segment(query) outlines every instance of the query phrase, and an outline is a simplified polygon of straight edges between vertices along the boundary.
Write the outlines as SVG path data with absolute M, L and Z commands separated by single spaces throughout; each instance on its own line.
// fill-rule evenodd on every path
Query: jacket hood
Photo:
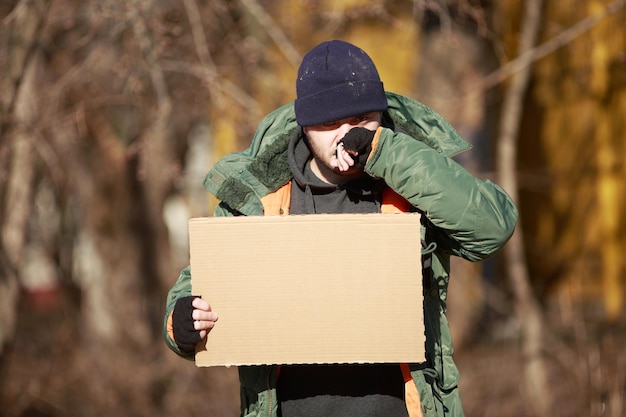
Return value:
M 288 148 L 291 137 L 301 130 L 296 121 L 293 101 L 273 111 L 261 121 L 249 148 L 243 151 L 229 154 L 220 159 L 207 174 L 204 180 L 205 187 L 232 210 L 245 215 L 258 215 L 263 213 L 260 198 L 278 189 L 292 179 L 288 158 Z M 429 107 L 417 101 L 391 92 L 386 92 L 389 108 L 383 115 L 389 128 L 403 132 L 445 155 L 451 157 L 471 147 L 443 117 Z

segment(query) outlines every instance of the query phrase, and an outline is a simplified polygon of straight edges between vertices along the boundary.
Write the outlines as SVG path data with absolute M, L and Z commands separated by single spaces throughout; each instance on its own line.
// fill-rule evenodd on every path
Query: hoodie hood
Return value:
M 305 136 L 302 129 L 297 129 L 291 136 L 288 149 L 288 160 L 291 171 L 293 175 L 293 179 L 300 188 L 312 187 L 317 192 L 331 191 L 337 188 L 337 185 L 326 183 L 314 175 L 310 167 L 310 162 L 313 156 L 307 144 Z
M 293 175 L 292 192 L 292 198 L 290 212 L 294 214 L 335 213 L 349 213 L 378 212 L 380 208 L 380 198 L 384 183 L 365 174 L 359 179 L 340 184 L 330 184 L 323 181 L 315 175 L 311 169 L 310 164 L 313 157 L 302 129 L 298 129 L 292 134 L 289 144 L 287 153 L 289 166 Z M 358 200 L 361 204 L 355 204 Z

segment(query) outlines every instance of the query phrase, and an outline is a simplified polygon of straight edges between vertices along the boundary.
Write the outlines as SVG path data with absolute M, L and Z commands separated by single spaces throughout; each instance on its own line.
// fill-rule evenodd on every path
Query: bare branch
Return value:
M 288 39 L 280 27 L 256 0 L 241 0 L 244 5 L 263 27 L 284 55 L 294 68 L 298 68 L 301 60 L 301 56 L 297 51 L 293 45 Z
M 261 107 L 258 101 L 244 91 L 235 84 L 226 79 L 220 79 L 218 83 L 218 77 L 216 73 L 212 73 L 210 68 L 199 65 L 183 62 L 164 59 L 160 61 L 163 70 L 168 71 L 185 73 L 190 74 L 206 81 L 209 85 L 213 84 L 223 92 L 230 96 L 243 107 L 253 114 L 261 114 Z
M 195 49 L 200 61 L 200 66 L 192 64 L 169 60 L 162 60 L 161 64 L 164 70 L 171 71 L 189 73 L 205 81 L 211 93 L 211 98 L 220 106 L 220 93 L 225 93 L 249 111 L 256 113 L 260 113 L 260 107 L 257 101 L 247 94 L 237 86 L 228 80 L 220 76 L 217 68 L 212 58 L 208 45 L 206 35 L 201 22 L 199 9 L 195 0 L 184 0 L 185 9 L 190 23 Z
M 556 36 L 540 45 L 520 54 L 519 56 L 501 67 L 492 73 L 483 78 L 476 90 L 485 91 L 501 83 L 512 75 L 521 71 L 531 65 L 538 60 L 546 56 L 560 48 L 565 46 L 581 35 L 589 31 L 603 20 L 609 16 L 616 13 L 626 5 L 626 0 L 617 0 L 608 5 L 600 12 L 587 17 L 579 22 L 560 33 Z
M 217 68 L 211 56 L 209 48 L 207 43 L 205 34 L 200 17 L 200 13 L 195 0 L 184 0 L 184 4 L 190 24 L 196 52 L 199 58 L 205 74 L 204 78 L 208 81 L 209 88 L 212 90 L 219 89 L 219 77 Z M 212 98 L 215 100 L 219 100 L 219 94 L 212 94 Z
M 141 12 L 141 4 L 144 0 L 136 0 L 131 3 L 135 6 L 129 12 L 129 20 L 132 24 L 133 30 L 139 44 L 150 74 L 153 87 L 156 94 L 160 113 L 168 113 L 171 107 L 171 103 L 165 78 L 158 62 L 158 57 L 146 24 Z
M 2 24 L 6 26 L 16 19 L 19 15 L 24 13 L 25 9 L 27 9 L 28 5 L 26 0 L 19 0 L 18 2 L 10 13 L 2 20 Z

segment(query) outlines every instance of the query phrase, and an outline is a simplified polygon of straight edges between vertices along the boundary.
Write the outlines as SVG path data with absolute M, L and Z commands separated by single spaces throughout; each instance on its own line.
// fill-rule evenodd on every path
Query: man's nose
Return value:
M 347 122 L 342 124 L 338 127 L 337 135 L 340 139 L 344 137 L 348 132 L 350 130 L 354 127 L 354 125 L 350 123 Z

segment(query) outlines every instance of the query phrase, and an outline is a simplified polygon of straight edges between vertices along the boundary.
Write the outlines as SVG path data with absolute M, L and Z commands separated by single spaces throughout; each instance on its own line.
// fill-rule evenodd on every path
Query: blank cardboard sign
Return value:
M 424 336 L 422 289 L 420 229 L 420 214 L 354 214 L 195 218 L 190 220 L 190 252 L 193 294 L 201 295 L 219 316 L 216 325 L 196 352 L 196 365 L 203 366 L 316 363 L 387 363 L 424 361 Z

